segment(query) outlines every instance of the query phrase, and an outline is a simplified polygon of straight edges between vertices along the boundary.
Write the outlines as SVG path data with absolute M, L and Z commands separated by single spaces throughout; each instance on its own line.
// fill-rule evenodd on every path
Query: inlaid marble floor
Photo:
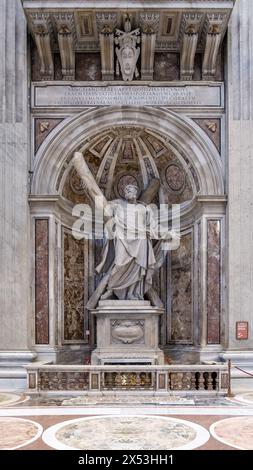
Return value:
M 151 417 L 147 416 L 101 416 L 84 418 L 80 418 L 63 423 L 56 424 L 43 433 L 43 441 L 54 448 L 64 450 L 85 449 L 94 450 L 99 448 L 101 450 L 129 450 L 133 449 L 140 450 L 160 450 L 175 449 L 180 450 L 193 449 L 202 445 L 208 441 L 210 436 L 208 431 L 195 423 L 176 418 L 156 416 Z
M 82 402 L 81 397 L 67 397 L 31 398 L 21 395 L 4 392 L 0 394 L 0 449 L 23 449 L 32 450 L 55 449 L 137 449 L 141 450 L 154 449 L 182 449 L 219 450 L 248 449 L 253 450 L 253 402 L 250 401 L 253 394 L 248 393 L 237 396 L 232 399 L 221 398 L 217 399 L 195 398 L 187 402 L 182 401 L 175 405 L 166 402 L 154 400 L 149 403 L 131 403 L 127 406 L 119 400 L 114 406 L 109 402 Z

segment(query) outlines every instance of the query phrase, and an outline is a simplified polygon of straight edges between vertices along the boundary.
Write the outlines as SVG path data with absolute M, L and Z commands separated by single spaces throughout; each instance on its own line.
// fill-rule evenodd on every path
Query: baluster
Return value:
M 121 374 L 120 372 L 117 372 L 115 376 L 114 383 L 115 387 L 120 388 L 122 383 L 122 379 Z
M 172 389 L 171 384 L 171 375 L 168 371 L 168 390 L 171 390 Z
M 105 380 L 105 384 L 104 384 L 106 388 L 112 389 L 113 387 L 113 374 L 110 372 L 109 372 L 105 374 L 106 379 Z
M 212 373 L 206 373 L 208 374 L 207 377 L 207 389 L 208 391 L 212 391 L 213 389 L 213 384 Z
M 136 384 L 137 388 L 140 388 L 141 384 L 141 380 L 140 373 L 136 373 Z
M 141 387 L 144 387 L 146 382 L 146 373 L 142 372 L 140 375 L 141 385 Z
M 145 375 L 145 387 L 149 388 L 151 385 L 151 379 L 150 374 L 146 372 Z
M 197 388 L 197 379 L 196 374 L 197 373 L 193 372 L 191 374 L 191 390 L 196 390 Z
M 185 390 L 189 390 L 191 387 L 191 374 L 187 372 L 183 374 L 182 385 L 182 389 Z
M 200 372 L 199 375 L 199 385 L 198 383 L 199 390 L 205 390 L 205 380 L 203 372 Z
M 218 374 L 215 372 L 211 374 L 213 382 L 213 390 L 218 390 L 219 388 L 219 383 Z

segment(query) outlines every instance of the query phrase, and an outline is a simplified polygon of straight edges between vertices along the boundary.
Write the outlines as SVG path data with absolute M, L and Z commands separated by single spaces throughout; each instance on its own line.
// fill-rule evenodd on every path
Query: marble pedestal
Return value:
M 107 300 L 100 301 L 98 307 L 90 312 L 97 317 L 97 348 L 93 351 L 91 359 L 91 364 L 148 364 L 153 365 L 160 364 L 164 364 L 164 353 L 158 348 L 159 328 L 159 317 L 163 313 L 163 309 L 151 306 L 150 301 L 134 301 Z

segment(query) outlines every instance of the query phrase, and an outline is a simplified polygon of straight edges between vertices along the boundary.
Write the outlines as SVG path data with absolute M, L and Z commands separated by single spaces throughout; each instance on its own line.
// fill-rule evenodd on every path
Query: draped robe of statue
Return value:
M 102 253 L 101 261 L 96 268 L 96 272 L 105 274 L 96 290 L 89 300 L 87 308 L 91 309 L 95 307 L 105 291 L 111 291 L 119 300 L 144 299 L 145 293 L 156 306 L 162 306 L 161 301 L 152 286 L 152 278 L 156 269 L 160 267 L 165 259 L 166 253 L 162 246 L 166 238 L 171 239 L 170 232 L 165 233 L 165 237 L 156 241 L 154 248 L 152 240 L 157 238 L 157 221 L 151 208 L 144 200 L 151 201 L 159 186 L 159 181 L 154 179 L 141 201 L 130 203 L 122 199 L 107 201 L 94 179 L 81 153 L 76 152 L 74 158 L 74 165 L 76 169 L 94 200 L 99 197 L 105 214 L 109 215 L 109 221 L 105 225 L 106 241 Z M 136 235 L 136 227 L 139 228 Z M 139 219 L 136 225 L 136 218 Z
M 117 298 L 123 300 L 134 298 L 139 299 L 143 299 L 145 294 L 152 286 L 152 278 L 158 263 L 151 240 L 152 236 L 152 214 L 149 208 L 143 203 L 129 203 L 120 199 L 108 202 L 109 208 L 112 214 L 112 229 L 109 235 L 112 240 L 108 237 L 103 250 L 101 263 L 95 268 L 98 273 L 111 271 L 107 287 L 107 289 L 113 291 Z M 136 234 L 136 220 L 138 217 L 138 234 Z

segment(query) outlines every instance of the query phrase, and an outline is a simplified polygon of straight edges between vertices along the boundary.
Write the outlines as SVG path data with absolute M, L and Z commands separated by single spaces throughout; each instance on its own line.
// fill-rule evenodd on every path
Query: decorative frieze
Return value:
M 154 56 L 156 52 L 181 53 L 181 80 L 189 80 L 193 79 L 194 65 L 194 60 L 196 52 L 204 54 L 203 69 L 203 79 L 214 79 L 217 60 L 218 51 L 223 39 L 233 5 L 233 1 L 221 9 L 210 0 L 203 5 L 194 8 L 183 5 L 175 10 L 156 4 L 156 11 L 142 6 L 133 10 L 127 8 L 120 9 L 116 6 L 108 11 L 95 8 L 94 3 L 90 10 L 79 9 L 69 5 L 67 12 L 65 7 L 51 8 L 43 7 L 30 9 L 25 1 L 25 9 L 30 29 L 35 40 L 42 63 L 42 80 L 47 76 L 52 79 L 52 58 L 50 54 L 51 46 L 54 53 L 60 50 L 63 79 L 74 80 L 74 69 L 75 53 L 101 52 L 102 80 L 114 80 L 115 76 L 121 76 L 123 80 L 132 80 L 138 78 L 137 65 L 139 54 L 141 55 L 141 80 L 153 80 Z M 122 44 L 116 43 L 117 58 L 116 65 L 114 60 L 115 52 L 115 40 L 128 41 L 128 48 L 122 55 Z M 135 45 L 136 31 L 141 31 L 138 40 L 140 47 Z

